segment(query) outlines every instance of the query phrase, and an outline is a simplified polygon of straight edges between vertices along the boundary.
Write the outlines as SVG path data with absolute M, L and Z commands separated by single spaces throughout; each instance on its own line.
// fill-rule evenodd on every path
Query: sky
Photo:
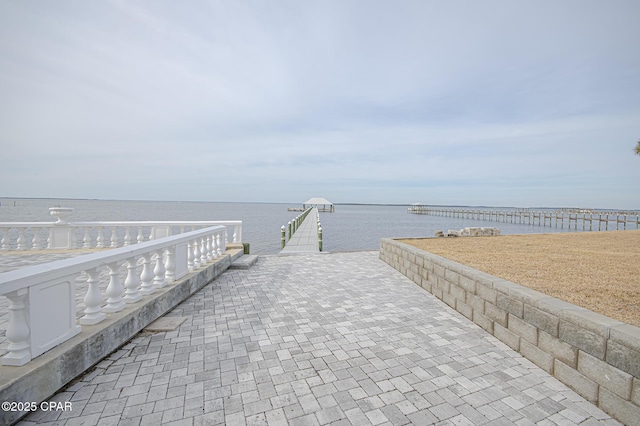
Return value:
M 273 202 L 302 202 L 312 197 L 324 197 L 335 203 L 416 203 L 447 205 L 640 209 L 640 156 L 633 154 L 640 135 L 640 3 L 636 0 L 435 1 L 427 0 L 280 0 L 170 1 L 166 0 L 42 1 L 0 1 L 0 197 Z

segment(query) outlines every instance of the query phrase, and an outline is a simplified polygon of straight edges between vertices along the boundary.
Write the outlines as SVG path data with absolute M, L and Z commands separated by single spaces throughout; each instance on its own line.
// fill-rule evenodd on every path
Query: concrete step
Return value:
M 229 269 L 248 269 L 258 261 L 258 255 L 243 255 L 232 262 Z

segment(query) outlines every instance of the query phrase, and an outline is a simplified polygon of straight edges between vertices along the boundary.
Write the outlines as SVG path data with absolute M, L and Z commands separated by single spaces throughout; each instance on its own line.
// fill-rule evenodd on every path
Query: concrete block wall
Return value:
M 604 316 L 503 279 L 485 273 L 392 239 L 381 239 L 380 258 L 420 286 L 549 373 L 610 415 L 627 425 L 640 425 L 640 328 Z

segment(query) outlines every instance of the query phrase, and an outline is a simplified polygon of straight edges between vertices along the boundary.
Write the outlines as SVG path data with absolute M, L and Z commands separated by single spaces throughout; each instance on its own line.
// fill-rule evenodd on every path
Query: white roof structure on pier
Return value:
M 334 212 L 334 206 L 331 202 L 324 198 L 318 197 L 314 197 L 303 203 L 303 208 L 314 206 L 318 207 L 319 206 L 323 206 L 318 208 L 319 211 L 325 211 Z

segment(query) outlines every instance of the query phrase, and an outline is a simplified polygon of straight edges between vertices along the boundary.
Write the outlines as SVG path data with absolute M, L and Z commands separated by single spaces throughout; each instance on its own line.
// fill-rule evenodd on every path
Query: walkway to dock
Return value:
M 318 233 L 317 222 L 316 218 L 318 217 L 317 209 L 315 206 L 292 236 L 290 240 L 286 242 L 284 249 L 279 253 L 281 254 L 319 253 Z
M 503 424 L 620 424 L 581 397 L 377 258 L 378 252 L 329 253 L 325 255 L 263 256 L 250 270 L 229 270 L 167 315 L 186 319 L 173 331 L 143 332 L 51 400 L 72 403 L 72 411 L 38 411 L 27 416 L 22 424 L 82 424 L 279 425 L 457 424 L 462 425 Z

